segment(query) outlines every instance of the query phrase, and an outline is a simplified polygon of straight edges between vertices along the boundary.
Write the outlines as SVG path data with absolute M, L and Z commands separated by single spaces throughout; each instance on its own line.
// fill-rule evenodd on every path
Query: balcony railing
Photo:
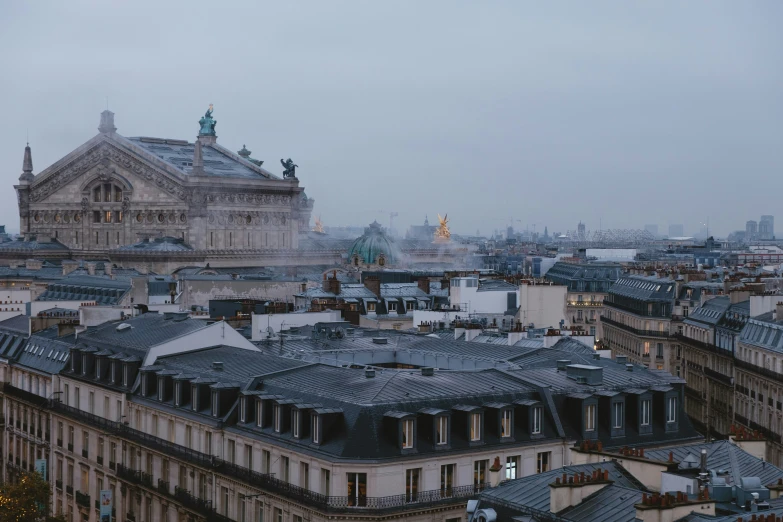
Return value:
M 665 338 L 671 337 L 668 331 L 646 330 L 638 329 L 608 318 L 604 316 L 605 317 L 601 317 L 601 322 L 627 331 L 639 336 Z
M 119 478 L 145 486 L 152 487 L 153 482 L 151 474 L 143 472 L 140 470 L 134 470 L 118 463 L 116 473 Z
M 713 344 L 704 342 L 684 336 L 684 334 L 676 333 L 672 336 L 677 340 L 687 345 L 705 350 L 722 356 L 731 358 L 733 353 L 729 350 L 720 348 Z
M 703 373 L 712 379 L 719 381 L 723 384 L 728 386 L 732 386 L 734 382 L 733 378 L 711 369 L 707 367 L 703 367 Z
M 168 495 L 170 491 L 170 485 L 168 481 L 165 481 L 161 479 L 158 479 L 157 486 L 158 491 Z
M 759 374 L 771 379 L 778 381 L 783 380 L 783 375 L 770 369 L 759 366 L 740 359 L 735 359 L 735 365 L 745 370 Z
M 46 406 L 48 402 L 47 398 L 16 387 L 6 383 L 2 391 L 6 394 L 25 401 L 40 407 Z
M 133 442 L 168 455 L 176 456 L 183 460 L 215 471 L 266 491 L 286 496 L 314 508 L 331 512 L 348 512 L 356 510 L 379 511 L 392 511 L 396 509 L 416 506 L 425 507 L 434 504 L 464 503 L 464 499 L 474 496 L 485 486 L 477 487 L 473 485 L 455 487 L 444 490 L 435 490 L 418 492 L 414 499 L 404 494 L 380 497 L 368 497 L 359 499 L 347 496 L 328 496 L 290 484 L 271 475 L 258 472 L 150 435 L 117 422 L 111 421 L 58 402 L 53 402 L 52 406 L 56 411 Z M 192 509 L 211 515 L 215 514 L 210 502 L 195 497 L 185 490 L 175 487 L 174 497 Z M 117 476 L 126 480 L 153 488 L 151 475 L 127 467 L 117 463 Z
M 75 496 L 76 503 L 85 507 L 89 507 L 90 505 L 90 495 L 77 490 Z
M 66 485 L 66 493 L 69 495 L 73 495 L 73 486 L 69 485 Z

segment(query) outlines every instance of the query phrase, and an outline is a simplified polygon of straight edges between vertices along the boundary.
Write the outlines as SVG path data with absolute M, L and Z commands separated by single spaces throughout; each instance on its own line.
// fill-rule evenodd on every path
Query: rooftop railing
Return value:
M 603 324 L 611 325 L 630 332 L 640 336 L 666 338 L 670 337 L 669 331 L 647 330 L 638 329 L 610 319 L 604 316 L 600 319 Z

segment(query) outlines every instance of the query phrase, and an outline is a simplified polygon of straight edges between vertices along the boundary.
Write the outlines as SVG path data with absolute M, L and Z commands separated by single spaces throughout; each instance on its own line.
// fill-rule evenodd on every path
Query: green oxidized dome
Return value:
M 355 253 L 366 264 L 373 264 L 377 263 L 380 253 L 384 255 L 386 263 L 391 263 L 397 261 L 399 257 L 399 249 L 394 240 L 386 235 L 382 226 L 376 220 L 365 229 L 365 234 L 355 240 L 349 252 L 349 259 L 353 259 Z

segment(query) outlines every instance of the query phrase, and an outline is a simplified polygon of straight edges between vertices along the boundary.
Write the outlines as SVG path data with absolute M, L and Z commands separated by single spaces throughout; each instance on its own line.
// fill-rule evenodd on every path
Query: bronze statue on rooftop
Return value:
M 280 159 L 281 163 L 284 168 L 283 177 L 286 178 L 296 178 L 295 170 L 299 165 L 294 164 L 291 158 L 289 158 L 286 160 Z

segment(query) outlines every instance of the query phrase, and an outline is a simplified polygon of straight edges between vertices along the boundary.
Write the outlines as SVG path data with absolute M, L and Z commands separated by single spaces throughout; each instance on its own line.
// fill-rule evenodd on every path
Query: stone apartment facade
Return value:
M 61 369 L 51 368 L 51 387 L 44 390 L 15 375 L 22 360 L 11 356 L 3 395 L 6 417 L 13 411 L 13 425 L 32 407 L 48 420 L 35 422 L 50 439 L 40 446 L 47 449 L 55 510 L 72 520 L 96 521 L 99 490 L 113 490 L 115 519 L 138 522 L 275 520 L 296 522 L 337 519 L 462 521 L 464 500 L 477 494 L 490 480 L 490 464 L 499 459 L 502 478 L 518 478 L 564 465 L 567 446 L 578 440 L 601 440 L 608 447 L 645 441 L 663 444 L 698 437 L 682 412 L 683 382 L 664 373 L 638 368 L 631 372 L 616 362 L 595 359 L 592 349 L 570 340 L 534 356 L 536 368 L 522 369 L 514 360 L 520 353 L 507 347 L 483 346 L 474 355 L 462 349 L 458 358 L 485 356 L 488 349 L 497 351 L 495 358 L 508 358 L 506 371 L 491 369 L 475 372 L 383 368 L 351 369 L 278 357 L 247 344 L 226 324 L 207 325 L 179 314 L 147 314 L 118 323 L 110 323 L 55 342 L 69 346 Z M 26 450 L 15 433 L 10 456 L 13 462 Z M 447 348 L 440 339 L 428 339 L 421 353 Z M 35 348 L 26 365 L 42 364 Z M 44 334 L 35 334 L 25 346 L 37 345 Z M 27 471 L 34 455 L 27 446 Z

